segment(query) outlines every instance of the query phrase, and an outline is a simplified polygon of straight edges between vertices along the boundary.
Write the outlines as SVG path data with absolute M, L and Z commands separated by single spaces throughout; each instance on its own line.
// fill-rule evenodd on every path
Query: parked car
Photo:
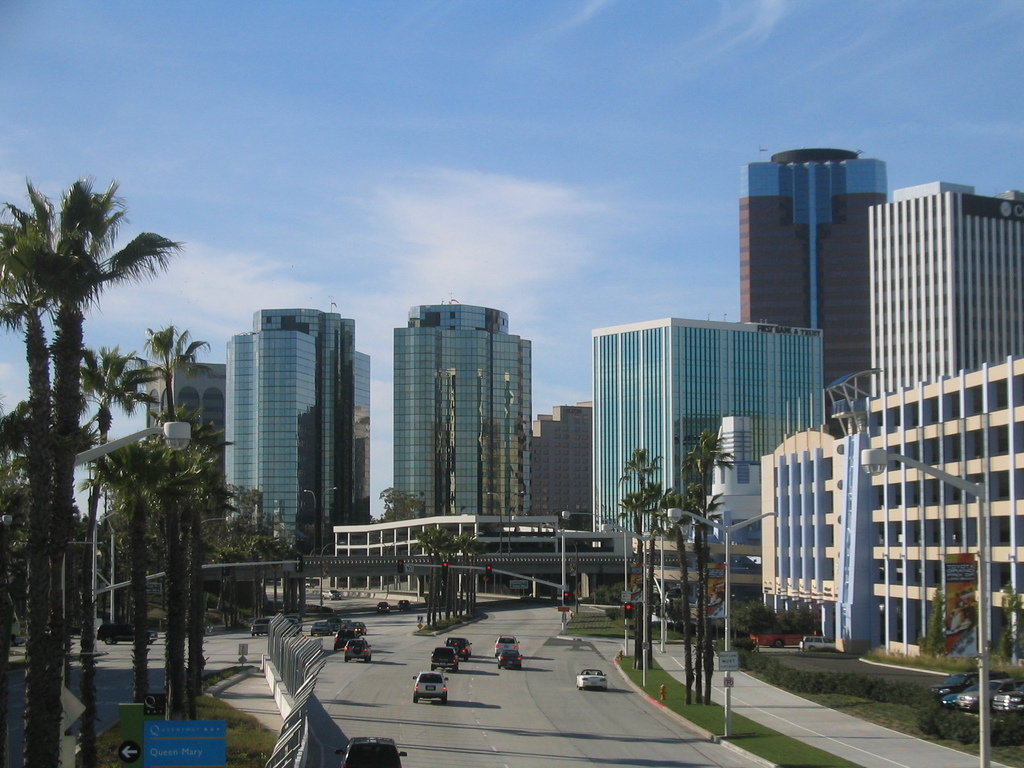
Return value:
M 576 677 L 576 685 L 578 690 L 592 689 L 599 690 L 607 690 L 608 687 L 607 678 L 604 672 L 598 669 L 583 669 Z
M 804 636 L 801 641 L 799 646 L 801 651 L 830 650 L 837 650 L 835 638 L 824 636 Z
M 397 601 L 397 606 L 399 610 L 404 611 L 410 610 L 411 606 L 411 602 L 407 599 L 401 599 Z
M 344 754 L 340 768 L 402 768 L 401 757 L 407 756 L 406 751 L 399 751 L 393 739 L 378 737 L 357 737 L 350 740 L 346 748 L 341 750 L 337 750 L 336 754 Z
M 952 674 L 940 683 L 929 687 L 929 689 L 935 697 L 941 699 L 950 694 L 958 693 L 968 687 L 977 683 L 978 675 L 976 672 L 964 672 Z
M 330 624 L 326 621 L 316 621 L 310 626 L 309 633 L 310 637 L 319 636 L 327 636 L 333 634 Z
M 510 650 L 506 649 L 499 653 L 497 663 L 499 669 L 522 669 L 522 664 L 523 658 L 518 650 Z
M 448 647 L 454 648 L 461 660 L 468 660 L 471 656 L 472 643 L 468 639 L 460 637 L 450 637 L 446 639 L 445 644 Z
M 372 662 L 372 650 L 370 645 L 364 638 L 355 638 L 348 641 L 344 647 L 344 661 L 347 662 L 352 659 L 361 660 L 365 662 Z
M 1024 681 L 1017 680 L 1012 689 L 1000 692 L 995 695 L 992 700 L 992 709 L 997 711 L 1010 712 L 1019 712 L 1024 711 Z
M 955 695 L 954 704 L 955 708 L 970 712 L 978 712 L 980 707 L 983 696 L 979 685 L 974 685 Z M 1005 680 L 990 680 L 988 694 L 985 698 L 988 706 L 990 706 L 994 697 L 997 693 L 1011 691 L 1015 685 L 1015 681 Z
M 494 657 L 497 658 L 503 650 L 519 650 L 519 644 L 517 638 L 512 635 L 502 635 L 497 638 L 494 647 Z
M 420 699 L 426 699 L 439 700 L 442 704 L 446 704 L 448 699 L 447 679 L 442 673 L 422 671 L 414 678 L 413 704 L 418 703 Z
M 264 635 L 268 634 L 269 630 L 269 626 L 271 619 L 266 617 L 262 617 L 253 619 L 250 625 L 250 630 L 251 636 Z
M 431 655 L 430 666 L 430 670 L 443 669 L 453 671 L 457 671 L 459 666 L 459 659 L 455 649 L 445 646 L 434 649 Z
M 120 641 L 125 641 L 130 642 L 134 641 L 134 626 L 129 623 L 104 623 L 98 628 L 96 636 L 97 640 L 109 644 L 115 644 Z M 148 628 L 147 633 L 147 643 L 152 644 L 157 638 L 157 632 Z
M 390 604 L 386 601 L 381 601 L 377 603 L 376 608 L 377 613 L 389 613 L 391 609 Z

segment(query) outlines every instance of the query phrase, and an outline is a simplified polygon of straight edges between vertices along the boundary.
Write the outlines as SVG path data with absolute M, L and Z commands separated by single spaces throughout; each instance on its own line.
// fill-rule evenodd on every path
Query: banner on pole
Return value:
M 971 656 L 977 654 L 977 562 L 975 554 L 970 553 L 946 554 L 945 561 L 946 601 L 945 612 L 945 653 L 950 656 Z
M 726 598 L 725 589 L 725 563 L 713 563 L 708 565 L 707 600 L 707 618 L 725 618 L 725 602 Z

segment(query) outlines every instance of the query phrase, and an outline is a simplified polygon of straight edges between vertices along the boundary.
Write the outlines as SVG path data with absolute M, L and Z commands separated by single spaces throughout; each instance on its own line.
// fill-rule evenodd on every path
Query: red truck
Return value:
M 757 646 L 780 648 L 787 646 L 799 647 L 804 635 L 800 634 L 776 633 L 763 633 L 761 634 L 752 634 L 749 636 L 752 642 Z

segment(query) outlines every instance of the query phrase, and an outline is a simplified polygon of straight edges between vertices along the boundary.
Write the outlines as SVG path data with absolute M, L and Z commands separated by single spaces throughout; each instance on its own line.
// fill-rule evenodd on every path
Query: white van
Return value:
M 814 650 L 836 650 L 837 646 L 834 638 L 825 636 L 804 636 L 801 641 L 799 646 L 801 651 Z

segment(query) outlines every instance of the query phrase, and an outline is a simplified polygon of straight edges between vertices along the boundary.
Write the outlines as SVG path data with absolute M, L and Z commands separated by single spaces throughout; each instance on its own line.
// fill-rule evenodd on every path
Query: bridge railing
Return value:
M 268 633 L 268 663 L 272 665 L 273 678 L 280 687 L 276 696 L 284 718 L 284 722 L 273 752 L 265 768 L 302 768 L 305 764 L 309 731 L 308 724 L 308 704 L 316 684 L 317 678 L 326 661 L 320 639 L 303 637 L 299 626 L 283 616 L 277 616 L 271 622 Z

